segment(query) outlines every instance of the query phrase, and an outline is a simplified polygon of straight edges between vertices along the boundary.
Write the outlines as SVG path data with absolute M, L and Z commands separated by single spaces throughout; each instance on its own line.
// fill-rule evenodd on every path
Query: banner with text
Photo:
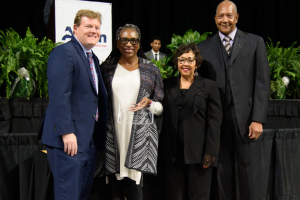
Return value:
M 99 59 L 100 63 L 104 61 L 112 50 L 112 24 L 111 9 L 112 3 L 91 2 L 87 1 L 67 0 L 55 0 L 55 30 L 56 42 L 64 42 L 62 43 L 68 42 L 73 34 L 73 29 L 74 19 L 77 11 L 83 9 L 87 9 L 100 12 L 102 16 L 101 34 L 100 39 L 96 46 L 92 49 Z

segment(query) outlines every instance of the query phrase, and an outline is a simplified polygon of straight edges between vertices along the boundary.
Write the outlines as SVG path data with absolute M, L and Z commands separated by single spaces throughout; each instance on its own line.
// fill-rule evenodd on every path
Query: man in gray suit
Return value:
M 152 60 L 153 59 L 157 61 L 158 60 L 160 60 L 165 57 L 165 54 L 159 51 L 161 47 L 161 37 L 157 36 L 155 36 L 151 38 L 150 44 L 152 48 L 150 51 L 145 52 L 145 54 L 149 60 Z
M 263 131 L 263 125 L 266 121 L 269 97 L 270 79 L 269 66 L 264 42 L 262 38 L 253 34 L 243 32 L 235 27 L 239 17 L 236 6 L 232 1 L 223 1 L 218 5 L 215 17 L 215 22 L 219 32 L 210 38 L 198 44 L 200 51 L 207 65 L 200 66 L 204 68 L 208 66 L 215 71 L 215 77 L 221 93 L 223 112 L 223 120 L 221 130 L 221 140 L 217 172 L 219 194 L 221 200 L 236 200 L 239 193 L 242 200 L 262 200 L 261 179 L 261 140 L 259 137 Z M 238 187 L 236 181 L 235 174 L 236 170 L 238 173 Z M 235 189 L 239 187 L 239 192 Z

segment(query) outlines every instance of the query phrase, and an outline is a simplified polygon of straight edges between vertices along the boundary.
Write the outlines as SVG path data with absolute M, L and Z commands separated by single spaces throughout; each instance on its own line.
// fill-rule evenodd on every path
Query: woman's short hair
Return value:
M 201 66 L 203 59 L 201 55 L 200 51 L 195 43 L 191 42 L 193 43 L 183 44 L 182 44 L 175 50 L 174 54 L 173 59 L 174 64 L 178 67 L 178 56 L 179 58 L 182 54 L 187 53 L 191 51 L 195 54 L 196 64 L 196 68 L 199 68 Z
M 82 17 L 84 17 L 84 16 L 91 19 L 97 19 L 100 23 L 101 25 L 102 23 L 102 17 L 100 12 L 96 12 L 91 10 L 86 9 L 83 9 L 79 10 L 76 14 L 76 15 L 74 19 L 74 24 L 76 24 L 78 28 L 80 26 Z

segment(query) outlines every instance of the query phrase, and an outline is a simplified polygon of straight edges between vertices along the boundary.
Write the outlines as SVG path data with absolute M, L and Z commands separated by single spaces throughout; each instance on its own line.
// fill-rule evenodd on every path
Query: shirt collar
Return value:
M 231 36 L 230 37 L 233 42 L 236 35 L 237 29 L 237 26 L 234 31 L 233 31 L 227 36 Z M 221 40 L 222 42 L 225 36 L 224 34 L 219 31 L 219 36 Z
M 159 50 L 157 53 L 152 50 L 154 49 L 151 49 L 152 53 L 155 54 L 159 54 Z
M 78 42 L 82 48 L 84 52 L 85 56 L 87 56 L 86 52 L 87 53 L 88 52 L 92 53 L 92 49 L 88 50 L 82 45 L 78 39 L 74 36 L 74 37 Z

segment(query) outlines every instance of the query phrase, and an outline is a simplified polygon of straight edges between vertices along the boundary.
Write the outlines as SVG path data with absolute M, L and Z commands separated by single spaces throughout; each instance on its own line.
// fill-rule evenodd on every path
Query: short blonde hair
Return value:
M 100 12 L 95 12 L 91 10 L 85 9 L 81 9 L 83 10 L 79 10 L 76 15 L 74 19 L 74 24 L 76 24 L 78 28 L 80 26 L 82 17 L 85 17 L 83 16 L 93 19 L 97 19 L 100 23 L 101 25 L 102 23 L 102 16 Z

